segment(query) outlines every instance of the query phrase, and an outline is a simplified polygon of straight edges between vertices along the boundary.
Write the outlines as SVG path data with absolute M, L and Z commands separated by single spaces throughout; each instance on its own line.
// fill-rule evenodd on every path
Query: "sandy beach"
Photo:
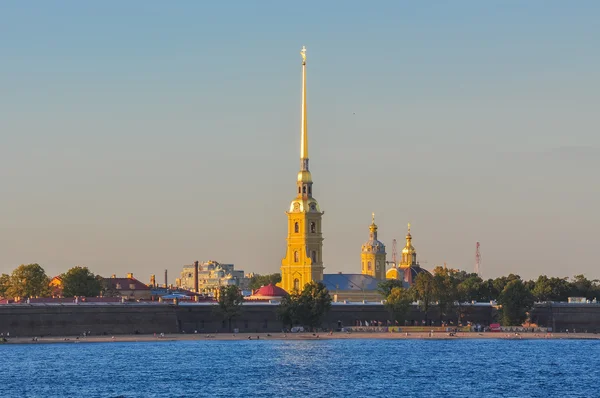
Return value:
M 73 336 L 62 336 L 46 337 L 34 339 L 30 337 L 13 337 L 0 344 L 38 344 L 61 343 L 89 343 L 112 342 L 154 342 L 204 340 L 232 341 L 239 340 L 320 340 L 343 339 L 416 339 L 429 340 L 478 339 L 504 339 L 509 340 L 532 339 L 591 339 L 596 340 L 600 339 L 600 334 L 584 333 L 552 333 L 548 334 L 540 333 L 494 333 L 460 332 L 453 336 L 443 332 L 436 332 L 431 335 L 425 332 L 417 333 L 347 333 L 337 332 L 332 334 L 326 333 L 264 333 L 252 334 L 248 333 L 190 334 L 171 334 L 162 336 L 146 335 L 126 335 L 81 337 Z

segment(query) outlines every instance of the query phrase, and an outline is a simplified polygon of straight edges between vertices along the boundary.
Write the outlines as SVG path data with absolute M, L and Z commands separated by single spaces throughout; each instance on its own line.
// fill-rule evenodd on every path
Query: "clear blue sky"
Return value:
M 173 280 L 183 264 L 211 259 L 234 264 L 248 272 L 279 272 L 281 258 L 285 255 L 286 211 L 295 194 L 295 178 L 299 167 L 301 46 L 308 48 L 308 104 L 310 153 L 315 195 L 324 211 L 324 260 L 327 272 L 359 272 L 360 245 L 367 239 L 371 213 L 375 211 L 381 237 L 391 254 L 392 238 L 403 244 L 407 221 L 411 222 L 415 246 L 426 269 L 443 263 L 472 271 L 476 240 L 481 242 L 485 278 L 514 272 L 528 278 L 543 274 L 569 277 L 579 272 L 599 279 L 597 247 L 600 223 L 600 138 L 598 133 L 600 113 L 600 1 L 404 2 L 159 1 L 45 2 L 14 2 L 0 3 L 0 272 L 8 272 L 21 263 L 39 262 L 51 276 L 79 264 L 103 275 L 133 273 L 143 281 L 167 268 Z

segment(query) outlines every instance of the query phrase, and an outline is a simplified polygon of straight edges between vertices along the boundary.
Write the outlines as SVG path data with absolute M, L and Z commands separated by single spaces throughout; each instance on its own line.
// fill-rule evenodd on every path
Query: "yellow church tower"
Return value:
M 375 215 L 373 212 L 372 217 L 372 223 L 369 228 L 370 232 L 369 240 L 362 245 L 361 252 L 361 262 L 362 266 L 361 270 L 362 274 L 369 275 L 377 279 L 382 280 L 386 280 L 386 258 L 385 245 L 377 239 L 377 230 L 378 228 L 374 221 Z
M 325 213 L 320 210 L 317 200 L 312 197 L 312 178 L 309 169 L 307 126 L 306 88 L 306 50 L 304 46 L 301 51 L 302 61 L 302 94 L 301 117 L 301 143 L 300 154 L 301 166 L 297 178 L 297 196 L 291 203 L 287 216 L 288 220 L 287 250 L 286 255 L 282 260 L 281 271 L 282 280 L 280 286 L 288 292 L 301 291 L 306 284 L 312 281 L 323 281 L 323 273 L 322 250 L 323 244 L 322 229 L 322 215 Z

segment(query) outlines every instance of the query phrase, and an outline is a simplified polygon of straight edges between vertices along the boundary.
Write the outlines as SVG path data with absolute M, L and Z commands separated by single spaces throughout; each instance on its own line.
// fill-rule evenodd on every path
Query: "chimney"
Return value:
M 155 275 L 153 274 L 151 274 L 150 279 L 150 284 L 153 288 L 154 287 L 156 286 L 156 282 Z
M 199 261 L 195 261 L 194 264 L 194 292 L 197 293 L 198 293 L 199 287 Z
M 168 287 L 167 278 L 167 269 L 165 269 L 164 274 L 164 287 L 166 288 Z
M 133 279 L 133 273 L 127 273 L 127 278 L 129 279 Z

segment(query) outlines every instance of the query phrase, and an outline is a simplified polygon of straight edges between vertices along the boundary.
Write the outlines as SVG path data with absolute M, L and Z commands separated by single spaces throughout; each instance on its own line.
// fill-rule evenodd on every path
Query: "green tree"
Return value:
M 433 282 L 433 294 L 434 298 L 437 302 L 440 313 L 440 320 L 444 315 L 448 315 L 455 307 L 455 302 L 459 299 L 458 292 L 458 280 L 455 276 L 458 272 L 455 270 L 439 266 L 434 269 Z
M 458 284 L 457 288 L 459 301 L 468 301 L 466 302 L 476 301 L 487 300 L 485 292 L 485 283 L 480 277 L 475 274 L 469 276 Z
M 553 290 L 552 285 L 549 278 L 545 275 L 542 275 L 538 277 L 532 290 L 532 293 L 536 301 L 548 301 L 552 299 L 553 295 Z
M 10 286 L 10 276 L 7 274 L 2 274 L 0 277 L 0 297 L 5 298 L 7 298 L 7 291 L 9 290 Z
M 21 265 L 14 270 L 10 278 L 10 286 L 7 290 L 6 294 L 11 297 L 16 298 L 48 297 L 50 294 L 49 279 L 44 270 L 39 264 L 31 264 L 27 265 Z
M 99 295 L 102 289 L 101 283 L 92 272 L 91 273 L 87 267 L 81 267 L 77 266 L 70 269 L 64 274 L 61 275 L 62 280 L 63 292 L 63 297 L 73 297 L 77 296 L 86 297 L 95 297 Z
M 533 295 L 526 287 L 520 279 L 515 279 L 507 283 L 497 300 L 502 306 L 502 324 L 505 326 L 517 326 L 522 324 L 527 318 L 527 313 L 532 307 L 534 302 Z
M 223 286 L 219 287 L 218 300 L 218 309 L 223 317 L 228 323 L 228 328 L 231 332 L 231 323 L 232 319 L 240 315 L 241 311 L 241 307 L 244 300 L 241 292 L 237 286 L 233 285 Z
M 387 298 L 390 294 L 393 289 L 397 287 L 402 288 L 403 288 L 403 282 L 400 280 L 393 279 L 389 279 L 378 283 L 378 287 L 377 291 L 381 294 L 382 297 Z
M 592 299 L 598 296 L 598 280 L 588 280 L 584 275 L 580 274 L 581 275 L 575 275 L 571 283 L 570 295 L 576 297 L 584 297 L 588 299 Z
M 277 283 L 281 282 L 281 273 L 273 273 L 275 274 L 259 275 L 255 275 L 251 277 L 249 284 L 249 289 L 255 290 L 263 286 L 266 286 L 270 284 L 276 285 Z
M 299 306 L 300 302 L 299 295 L 300 294 L 294 293 L 293 294 L 284 296 L 281 301 L 277 309 L 277 315 L 284 325 L 290 326 L 290 329 L 299 322 Z
M 428 312 L 431 306 L 434 302 L 434 285 L 433 276 L 427 272 L 423 272 L 418 274 L 413 285 L 414 297 L 418 300 L 420 309 L 425 313 L 425 320 L 427 323 L 428 317 Z
M 303 290 L 298 296 L 298 307 L 297 316 L 300 323 L 312 329 L 316 327 L 320 326 L 323 316 L 330 310 L 332 300 L 328 290 L 322 282 L 310 282 L 304 286 Z
M 401 287 L 394 287 L 391 291 L 386 300 L 385 305 L 389 312 L 393 320 L 400 323 L 404 322 L 405 319 L 413 299 L 410 291 Z
M 98 275 L 97 274 L 96 278 L 100 285 L 100 296 L 103 297 L 119 297 L 121 296 L 118 290 L 115 289 L 111 283 L 110 283 L 108 278 L 104 278 Z

